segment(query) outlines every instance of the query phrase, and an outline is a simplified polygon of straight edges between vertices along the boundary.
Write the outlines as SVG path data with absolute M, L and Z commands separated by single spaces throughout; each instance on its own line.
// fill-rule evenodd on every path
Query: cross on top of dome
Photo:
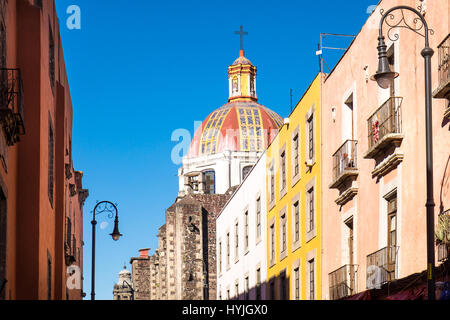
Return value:
M 244 36 L 249 34 L 247 33 L 249 32 L 244 31 L 244 29 L 242 25 L 240 27 L 240 31 L 235 31 L 235 34 L 240 36 L 240 49 L 243 53 L 244 49 Z

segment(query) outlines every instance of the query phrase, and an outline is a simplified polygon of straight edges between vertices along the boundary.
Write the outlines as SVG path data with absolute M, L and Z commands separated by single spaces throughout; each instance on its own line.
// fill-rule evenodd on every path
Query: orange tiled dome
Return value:
M 283 124 L 282 118 L 276 113 L 262 105 L 252 101 L 241 101 L 228 103 L 210 114 L 198 129 L 193 138 L 188 155 L 190 158 L 199 156 L 219 153 L 226 150 L 233 151 L 256 151 L 260 152 L 265 150 Z

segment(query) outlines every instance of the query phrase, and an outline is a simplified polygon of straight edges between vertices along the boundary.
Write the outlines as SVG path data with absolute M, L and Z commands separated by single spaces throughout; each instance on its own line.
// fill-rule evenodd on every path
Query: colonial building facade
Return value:
M 413 275 L 408 290 L 425 291 L 424 280 L 419 273 L 427 269 L 426 210 L 426 175 L 424 71 L 424 60 L 420 53 L 424 46 L 424 38 L 408 29 L 397 28 L 398 40 L 394 36 L 388 37 L 388 25 L 384 28 L 388 49 L 388 57 L 391 69 L 401 74 L 388 89 L 380 89 L 376 82 L 370 80 L 370 76 L 376 72 L 378 64 L 377 48 L 378 26 L 381 18 L 380 9 L 387 10 L 398 5 L 406 5 L 420 10 L 434 32 L 430 37 L 430 46 L 436 53 L 432 60 L 432 86 L 436 97 L 433 101 L 434 176 L 435 222 L 439 229 L 438 217 L 449 213 L 450 206 L 450 190 L 448 182 L 450 175 L 450 145 L 448 107 L 449 73 L 448 73 L 450 10 L 449 1 L 383 0 L 379 4 L 335 68 L 324 78 L 322 90 L 322 137 L 327 142 L 322 144 L 323 194 L 323 248 L 322 291 L 325 299 L 341 299 L 373 288 L 372 295 L 388 296 L 396 293 L 396 280 Z M 436 248 L 436 264 L 446 259 L 448 249 Z M 404 10 L 406 22 L 414 21 L 415 16 Z M 398 10 L 394 19 L 400 19 L 402 13 Z
M 268 213 L 266 226 L 267 238 L 266 255 L 267 259 L 268 299 L 293 300 L 312 300 L 321 299 L 321 264 L 322 252 L 321 248 L 322 226 L 322 202 L 321 131 L 321 88 L 322 74 L 318 74 L 281 129 L 279 133 L 267 150 L 266 183 L 267 196 L 266 204 Z
M 179 192 L 177 200 L 166 212 L 166 224 L 158 230 L 159 247 L 151 257 L 141 254 L 140 258 L 131 258 L 136 265 L 133 269 L 133 279 L 136 291 L 135 299 L 173 299 L 180 300 L 217 299 L 216 218 L 231 196 L 236 188 L 246 177 L 277 133 L 283 119 L 274 112 L 259 103 L 256 92 L 256 67 L 246 58 L 242 49 L 239 56 L 229 68 L 229 99 L 228 103 L 211 113 L 197 130 L 192 141 L 189 152 L 183 160 L 183 164 L 179 171 Z
M 25 299 L 29 300 L 58 299 L 83 299 L 82 279 L 83 273 L 83 204 L 88 195 L 82 184 L 83 173 L 74 169 L 72 159 L 72 128 L 73 112 L 55 6 L 54 1 L 10 0 L 0 0 L 0 9 L 0 184 L 0 299 Z
M 267 208 L 266 204 L 266 180 L 265 176 L 266 164 L 266 157 L 264 153 L 247 177 L 238 188 L 216 219 L 216 234 L 217 276 L 218 280 L 217 287 L 217 300 L 224 300 L 233 298 L 239 299 L 266 300 L 267 261 L 265 257 L 267 240 L 266 227 Z

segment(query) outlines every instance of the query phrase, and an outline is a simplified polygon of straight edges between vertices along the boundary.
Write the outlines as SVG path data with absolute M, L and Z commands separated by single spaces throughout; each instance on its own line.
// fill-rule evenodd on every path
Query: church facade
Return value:
M 277 134 L 284 120 L 273 111 L 258 103 L 256 91 L 256 79 L 257 69 L 245 56 L 242 47 L 239 56 L 228 69 L 229 95 L 228 103 L 214 111 L 209 115 L 195 133 L 188 153 L 184 158 L 178 173 L 179 181 L 179 192 L 176 202 L 166 210 L 166 223 L 158 231 L 159 247 L 151 257 L 148 250 L 141 250 L 140 257 L 131 259 L 135 300 L 204 300 L 215 299 L 217 295 L 216 228 L 216 218 L 241 183 L 249 173 Z

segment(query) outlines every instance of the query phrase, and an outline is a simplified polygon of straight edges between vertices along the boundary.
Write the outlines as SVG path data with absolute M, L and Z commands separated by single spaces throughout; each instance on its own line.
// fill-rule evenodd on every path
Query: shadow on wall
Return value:
M 244 289 L 244 292 L 240 293 L 238 297 L 232 294 L 236 291 L 236 287 L 232 288 L 229 288 L 230 292 L 229 293 L 230 299 L 227 298 L 228 293 L 227 290 L 222 290 L 222 300 L 240 300 L 244 301 L 248 300 L 252 301 L 265 300 L 289 300 L 291 287 L 289 277 L 282 273 L 279 276 L 273 277 L 267 281 L 263 282 L 258 286 L 252 287 L 248 289 L 248 291 Z M 242 279 L 239 283 L 239 289 L 243 284 Z M 295 292 L 292 293 L 295 295 Z M 245 282 L 244 287 L 245 289 Z

